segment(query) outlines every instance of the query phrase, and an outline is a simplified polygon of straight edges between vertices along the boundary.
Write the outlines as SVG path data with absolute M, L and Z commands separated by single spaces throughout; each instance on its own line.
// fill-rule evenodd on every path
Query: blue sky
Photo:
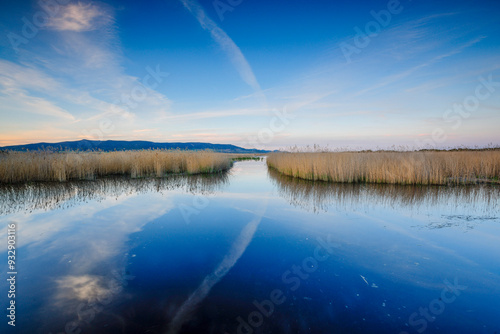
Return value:
M 333 148 L 384 148 L 392 146 L 423 147 L 479 146 L 500 142 L 500 3 L 493 1 L 359 1 L 353 2 L 319 1 L 195 0 L 79 2 L 64 0 L 2 2 L 0 16 L 0 146 L 28 143 L 89 139 L 151 140 L 161 142 L 210 142 L 271 149 L 316 144 Z

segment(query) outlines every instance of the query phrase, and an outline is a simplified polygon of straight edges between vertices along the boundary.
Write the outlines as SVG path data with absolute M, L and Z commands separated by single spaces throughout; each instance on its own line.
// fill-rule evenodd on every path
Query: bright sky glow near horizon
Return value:
M 43 0 L 39 1 L 2 1 L 0 15 L 0 146 L 85 139 L 102 140 L 147 140 L 159 142 L 207 142 L 270 149 L 317 144 L 330 147 L 369 148 L 397 146 L 417 147 L 428 146 L 440 147 L 499 145 L 500 138 L 500 3 L 496 1 L 297 1 L 218 0 L 104 1 Z

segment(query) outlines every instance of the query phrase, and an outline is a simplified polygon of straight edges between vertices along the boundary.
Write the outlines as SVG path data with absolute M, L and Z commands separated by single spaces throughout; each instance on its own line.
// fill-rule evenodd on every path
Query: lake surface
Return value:
M 2 187 L 0 191 L 0 237 L 3 256 L 0 265 L 3 277 L 7 277 L 7 225 L 15 222 L 17 236 L 16 327 L 7 326 L 8 282 L 3 278 L 0 283 L 0 304 L 4 312 L 1 333 L 431 333 L 500 333 L 500 188 L 491 186 L 427 187 L 315 183 L 286 177 L 268 170 L 264 162 L 237 162 L 229 174 L 212 176 L 173 177 L 165 179 L 135 180 L 116 178 L 93 181 Z

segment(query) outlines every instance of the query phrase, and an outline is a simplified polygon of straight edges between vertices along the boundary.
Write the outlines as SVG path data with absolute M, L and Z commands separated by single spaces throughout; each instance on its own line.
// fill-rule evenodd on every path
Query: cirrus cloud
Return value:
M 48 22 L 47 27 L 55 30 L 64 31 L 73 31 L 78 32 L 95 30 L 104 24 L 110 22 L 111 17 L 102 7 L 98 7 L 94 4 L 90 4 L 75 3 L 62 7 L 60 12 Z

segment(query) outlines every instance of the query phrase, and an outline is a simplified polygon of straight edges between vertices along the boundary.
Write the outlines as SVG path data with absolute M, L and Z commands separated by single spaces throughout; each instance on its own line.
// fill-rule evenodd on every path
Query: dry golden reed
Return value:
M 500 150 L 480 151 L 463 151 L 432 151 L 398 152 L 381 151 L 377 152 L 332 152 L 310 153 L 272 153 L 268 155 L 267 162 L 268 166 L 275 169 L 283 174 L 309 180 L 318 180 L 334 182 L 346 182 L 350 183 L 361 182 L 374 183 L 440 185 L 452 183 L 459 184 L 474 183 L 484 181 L 493 182 L 497 181 L 500 173 Z
M 186 173 L 190 174 L 211 173 L 229 169 L 232 163 L 231 158 L 227 155 L 210 151 L 149 150 L 142 150 L 138 151 L 88 152 L 47 152 L 43 151 L 29 152 L 10 152 L 0 157 L 0 183 L 11 183 L 35 181 L 62 181 L 84 179 L 93 179 L 98 176 L 117 175 L 130 175 L 134 178 L 138 177 L 153 176 L 161 177 L 169 173 Z

